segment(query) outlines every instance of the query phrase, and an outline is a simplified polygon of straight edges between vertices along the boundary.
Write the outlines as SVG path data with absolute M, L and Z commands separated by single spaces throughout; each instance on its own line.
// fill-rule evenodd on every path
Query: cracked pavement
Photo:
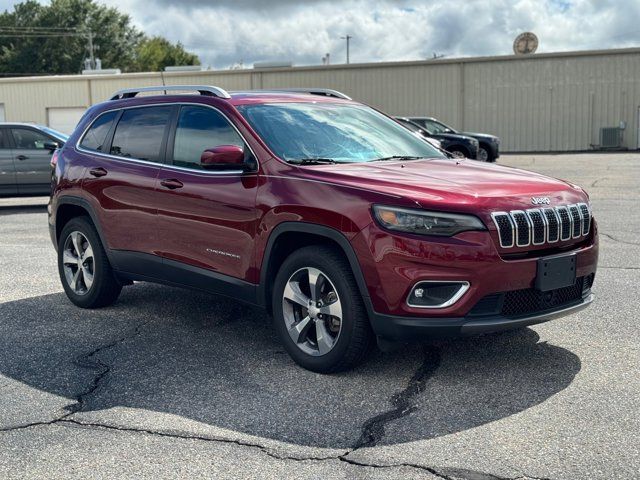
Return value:
M 501 163 L 535 170 L 587 186 L 601 233 L 600 269 L 595 282 L 596 303 L 590 309 L 573 316 L 517 332 L 412 345 L 390 354 L 376 353 L 367 364 L 349 373 L 325 377 L 295 367 L 278 343 L 265 313 L 235 301 L 167 287 L 139 283 L 126 288 L 115 306 L 89 312 L 72 307 L 62 292 L 46 225 L 45 199 L 0 199 L 0 478 L 194 478 L 413 478 L 469 480 L 519 479 L 632 478 L 640 471 L 640 407 L 640 349 L 636 340 L 640 259 L 640 154 L 504 155 Z

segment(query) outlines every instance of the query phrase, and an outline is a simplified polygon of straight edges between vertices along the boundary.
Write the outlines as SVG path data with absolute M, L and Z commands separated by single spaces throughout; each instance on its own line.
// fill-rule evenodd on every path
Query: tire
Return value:
M 454 157 L 459 158 L 468 158 L 468 153 L 464 150 L 460 148 L 456 147 L 452 147 L 449 151 Z
M 123 286 L 117 281 L 114 275 L 103 246 L 93 224 L 87 217 L 77 217 L 70 220 L 63 228 L 58 243 L 58 268 L 61 281 L 66 294 L 73 304 L 82 308 L 96 308 L 103 307 L 113 304 L 117 299 Z M 78 248 L 81 253 L 80 257 L 84 262 L 78 261 Z
M 478 154 L 477 159 L 480 161 L 485 162 L 489 162 L 490 160 L 489 161 L 490 156 L 488 151 L 483 147 L 481 146 L 478 151 Z
M 351 369 L 365 359 L 375 343 L 367 312 L 348 261 L 335 249 L 325 246 L 308 246 L 293 252 L 283 263 L 275 279 L 272 300 L 274 326 L 285 348 L 294 361 L 306 369 L 320 373 L 332 373 Z M 312 296 L 309 278 L 315 278 L 316 292 Z M 311 297 L 322 303 L 312 304 Z

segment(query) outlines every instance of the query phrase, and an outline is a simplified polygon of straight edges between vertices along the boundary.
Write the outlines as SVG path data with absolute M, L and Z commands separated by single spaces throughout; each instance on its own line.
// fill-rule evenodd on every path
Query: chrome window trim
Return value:
M 547 243 L 556 243 L 560 241 L 561 233 L 561 222 L 558 214 L 555 208 L 551 207 L 547 207 L 542 209 L 544 218 L 547 223 L 547 237 L 546 239 Z M 550 225 L 544 212 L 548 210 L 551 211 L 556 219 L 558 223 L 557 230 L 557 238 L 551 242 L 550 237 Z
M 589 206 L 587 203 L 582 202 L 577 204 L 578 208 L 580 212 L 583 217 L 583 225 L 582 234 L 583 236 L 587 236 L 590 232 L 590 226 L 592 221 L 593 215 Z M 588 221 L 585 221 L 584 216 L 582 212 L 581 206 L 585 206 L 589 215 L 589 217 Z M 586 230 L 585 232 L 585 228 L 586 226 Z
M 542 210 L 538 208 L 533 208 L 535 209 L 530 209 L 526 210 L 526 214 L 529 220 L 530 226 L 530 234 L 531 244 L 536 246 L 545 244 L 547 237 L 547 221 L 545 216 L 542 212 Z M 535 229 L 533 219 L 531 216 L 531 212 L 535 212 L 539 213 L 542 219 L 543 223 L 543 241 L 536 243 L 535 240 Z
M 510 212 L 500 211 L 498 212 L 492 212 L 491 217 L 497 229 L 501 248 L 512 248 L 515 243 L 515 228 L 514 223 L 509 213 Z M 511 244 L 504 244 L 502 237 L 501 230 L 500 232 L 500 227 L 496 219 L 499 216 L 505 216 L 509 222 L 511 226 L 512 236 L 512 240 Z
M 532 227 L 528 216 L 524 210 L 514 210 L 510 212 L 510 216 L 512 217 L 515 227 L 516 234 L 514 239 L 516 247 L 525 247 L 530 245 L 531 243 Z M 528 225 L 528 236 L 527 243 L 522 243 L 524 244 L 519 243 L 519 239 L 518 224 L 515 218 L 515 214 L 523 214 L 526 221 Z
M 126 106 L 108 109 L 103 111 L 90 122 L 79 137 L 74 147 L 78 151 L 124 162 L 131 162 L 148 165 L 157 166 L 175 170 L 216 176 L 221 175 L 232 175 L 258 173 L 260 163 L 258 158 L 246 139 L 225 113 L 213 106 L 201 103 L 193 102 L 163 102 L 138 105 Z M 128 157 L 123 157 L 88 149 L 82 148 L 80 145 L 87 132 L 99 117 L 109 112 L 158 106 L 167 106 L 170 105 L 181 105 L 197 106 L 209 108 L 217 112 L 223 116 L 234 129 L 250 151 L 258 166 L 256 172 L 245 172 L 243 169 L 233 170 L 211 171 L 207 170 L 199 170 L 176 166 L 168 163 L 154 162 Z
M 470 283 L 466 281 L 438 280 L 423 280 L 415 283 L 409 292 L 406 298 L 406 303 L 410 308 L 431 309 L 435 309 L 446 308 L 453 305 L 458 302 L 463 295 L 470 289 Z M 411 294 L 418 286 L 418 285 L 425 283 L 457 284 L 461 286 L 456 293 L 448 300 L 441 304 L 433 306 L 428 306 L 411 304 L 409 301 Z

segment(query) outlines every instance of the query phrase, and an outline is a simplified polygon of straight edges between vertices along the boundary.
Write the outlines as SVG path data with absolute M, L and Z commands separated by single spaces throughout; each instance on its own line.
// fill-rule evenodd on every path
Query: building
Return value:
M 83 75 L 0 79 L 0 120 L 34 122 L 69 132 L 89 105 L 106 100 L 116 90 L 129 87 L 168 84 L 212 84 L 230 90 L 311 87 L 333 88 L 391 114 L 409 116 L 427 115 L 434 116 L 460 130 L 488 132 L 501 136 L 503 151 L 579 151 L 597 148 L 601 143 L 601 129 L 607 127 L 619 128 L 622 148 L 640 149 L 640 48 L 627 49 L 419 61 L 194 72 L 168 72 L 89 76 Z

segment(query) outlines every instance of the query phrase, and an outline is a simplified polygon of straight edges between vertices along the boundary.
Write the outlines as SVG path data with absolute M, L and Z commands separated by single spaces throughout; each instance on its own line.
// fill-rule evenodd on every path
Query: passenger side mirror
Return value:
M 60 145 L 56 142 L 52 141 L 51 141 L 44 142 L 44 146 L 43 144 L 44 149 L 48 150 L 51 152 L 55 151 L 56 149 L 60 147 Z
M 200 165 L 205 169 L 234 170 L 244 169 L 244 149 L 236 145 L 221 145 L 206 150 L 201 154 Z

